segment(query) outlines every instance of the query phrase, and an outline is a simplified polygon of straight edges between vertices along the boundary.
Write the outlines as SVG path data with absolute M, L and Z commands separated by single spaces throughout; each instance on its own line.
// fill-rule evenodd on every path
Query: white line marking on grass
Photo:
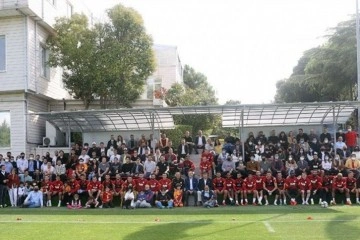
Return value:
M 50 220 L 0 220 L 0 223 L 52 223 L 75 224 L 73 223 L 80 224 L 169 224 L 173 223 L 178 224 L 197 224 L 204 223 L 204 221 L 162 221 L 161 219 L 158 221 L 101 221 L 88 221 L 85 219 L 83 220 L 77 220 L 79 221 L 73 220 L 68 221 Z M 289 224 L 293 223 L 295 224 L 305 222 L 349 222 L 360 222 L 360 219 L 352 220 L 330 220 L 322 219 L 324 220 L 318 219 L 320 220 L 271 220 L 272 223 L 289 223 Z M 260 220 L 255 221 L 247 220 L 243 220 L 221 221 L 215 221 L 209 220 L 209 222 L 214 223 L 257 223 L 270 224 L 266 221 Z
M 273 233 L 275 233 L 275 231 L 268 221 L 263 221 L 263 223 L 268 231 L 268 232 Z

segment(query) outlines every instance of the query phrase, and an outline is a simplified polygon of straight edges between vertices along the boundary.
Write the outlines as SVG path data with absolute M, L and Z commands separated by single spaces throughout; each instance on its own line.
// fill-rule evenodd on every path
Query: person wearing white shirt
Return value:
M 330 171 L 332 167 L 332 161 L 330 161 L 328 156 L 325 156 L 325 158 L 322 162 L 322 168 L 326 171 Z
M 40 190 L 39 192 L 39 188 L 36 184 L 34 187 L 34 190 L 30 192 L 28 196 L 26 198 L 23 205 L 25 207 L 34 208 L 43 207 L 43 194 Z
M 340 137 L 338 137 L 338 140 L 335 144 L 335 151 L 338 149 L 343 150 L 344 147 L 347 147 L 345 143 L 344 141 L 343 143 L 343 139 L 340 135 Z
M 155 163 L 158 163 L 160 161 L 160 157 L 162 156 L 160 149 L 157 149 L 154 155 L 153 159 Z
M 115 159 L 116 157 L 119 161 L 121 159 L 121 155 L 119 154 L 117 154 L 117 150 L 115 148 L 114 153 L 114 154 L 110 156 L 109 162 L 112 163 L 116 162 L 115 161 Z
M 144 168 L 145 176 L 143 177 L 147 178 L 150 177 L 151 174 L 155 172 L 156 168 L 156 164 L 153 160 L 152 156 L 148 156 L 147 160 L 144 163 Z
M 82 150 L 82 152 L 80 156 L 79 155 L 79 160 L 80 158 L 84 159 L 84 163 L 86 163 L 86 165 L 89 161 L 90 157 L 91 156 L 87 155 L 87 151 L 86 150 Z
M 25 154 L 23 153 L 22 152 L 19 159 L 17 159 L 16 164 L 18 169 L 18 173 L 19 175 L 23 175 L 25 171 L 28 167 L 28 161 L 29 160 L 25 159 Z
M 55 166 L 57 162 L 57 160 L 59 153 L 56 149 L 54 152 L 54 156 L 52 158 L 52 165 Z
M 113 148 L 115 147 L 111 146 L 107 152 L 107 157 L 110 158 L 111 158 L 112 155 L 114 155 L 114 151 L 117 150 Z

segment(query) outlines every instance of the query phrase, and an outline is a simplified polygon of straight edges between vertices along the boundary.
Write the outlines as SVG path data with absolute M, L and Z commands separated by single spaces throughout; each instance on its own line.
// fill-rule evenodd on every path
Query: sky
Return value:
M 272 103 L 276 92 L 276 82 L 290 76 L 294 67 L 304 51 L 323 44 L 330 29 L 336 26 L 339 22 L 350 19 L 351 15 L 356 13 L 356 0 L 180 0 L 102 0 L 100 1 L 85 1 L 88 7 L 98 19 L 105 19 L 105 10 L 119 3 L 135 9 L 142 15 L 147 32 L 153 37 L 154 43 L 177 46 L 182 64 L 187 64 L 207 76 L 209 82 L 214 88 L 220 104 L 224 103 L 228 100 L 239 100 L 243 104 L 253 104 Z

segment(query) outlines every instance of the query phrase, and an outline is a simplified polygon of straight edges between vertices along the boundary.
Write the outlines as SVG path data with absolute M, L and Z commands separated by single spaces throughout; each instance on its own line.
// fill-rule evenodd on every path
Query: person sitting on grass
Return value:
M 34 208 L 38 208 L 43 207 L 43 194 L 40 190 L 39 192 L 39 187 L 36 185 L 34 185 L 33 192 L 32 190 L 26 198 L 24 202 L 23 207 Z
M 211 190 L 210 189 L 208 185 L 206 185 L 205 184 L 204 189 L 201 194 L 201 200 L 203 204 L 204 207 L 208 208 L 217 207 L 217 201 L 216 201 L 214 192 Z
M 157 207 L 161 209 L 168 208 L 170 209 L 173 208 L 173 201 L 171 196 L 167 190 L 167 188 L 166 187 L 162 187 L 156 198 L 156 199 L 155 203 Z
M 134 200 L 135 196 L 134 198 L 133 186 L 131 185 L 129 185 L 126 190 L 125 194 L 124 195 L 124 201 L 123 208 L 126 209 L 133 209 L 135 206 Z
M 112 203 L 113 197 L 113 193 L 111 191 L 109 186 L 107 186 L 106 185 L 104 193 L 103 191 L 101 197 L 102 203 L 102 207 L 105 208 L 114 208 L 113 201 Z
M 136 206 L 136 208 L 151 208 L 151 202 L 153 198 L 154 193 L 150 190 L 150 188 L 148 184 L 146 184 L 145 187 L 144 191 L 139 192 L 137 196 L 137 200 L 135 204 Z
M 69 205 L 67 205 L 67 208 L 70 209 L 81 209 L 82 207 L 81 201 L 78 194 L 74 194 L 74 195 L 73 199 Z

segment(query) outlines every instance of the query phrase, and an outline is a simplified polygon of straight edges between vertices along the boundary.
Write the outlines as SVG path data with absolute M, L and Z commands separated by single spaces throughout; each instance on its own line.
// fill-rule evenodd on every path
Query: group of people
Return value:
M 228 134 L 223 141 L 207 139 L 200 130 L 194 140 L 187 130 L 178 147 L 174 147 L 171 140 L 163 133 L 158 141 L 151 135 L 147 139 L 144 134 L 137 141 L 132 134 L 129 141 L 125 141 L 120 135 L 116 139 L 112 134 L 108 143 L 75 144 L 68 155 L 61 151 L 55 151 L 52 157 L 49 152 L 44 156 L 21 153 L 16 159 L 9 151 L 5 157 L 0 154 L 0 207 L 6 206 L 6 196 L 9 196 L 10 206 L 37 207 L 52 206 L 55 196 L 58 201 L 56 205 L 75 209 L 83 207 L 114 207 L 114 199 L 118 198 L 121 206 L 128 209 L 155 206 L 162 208 L 189 206 L 189 197 L 193 196 L 193 206 L 215 207 L 220 205 L 245 205 L 250 202 L 255 205 L 282 204 L 296 204 L 301 200 L 303 205 L 312 204 L 316 201 L 336 204 L 336 195 L 343 194 L 345 204 L 351 204 L 352 195 L 359 204 L 360 184 L 359 179 L 360 161 L 360 151 L 357 145 L 357 133 L 349 127 L 346 133 L 338 131 L 335 141 L 325 128 L 319 137 L 312 129 L 308 135 L 300 128 L 296 136 L 292 131 L 287 134 L 282 131 L 278 136 L 273 129 L 268 137 L 261 131 L 255 136 L 252 132 L 244 142 Z M 200 164 L 195 164 L 192 153 L 199 154 Z

